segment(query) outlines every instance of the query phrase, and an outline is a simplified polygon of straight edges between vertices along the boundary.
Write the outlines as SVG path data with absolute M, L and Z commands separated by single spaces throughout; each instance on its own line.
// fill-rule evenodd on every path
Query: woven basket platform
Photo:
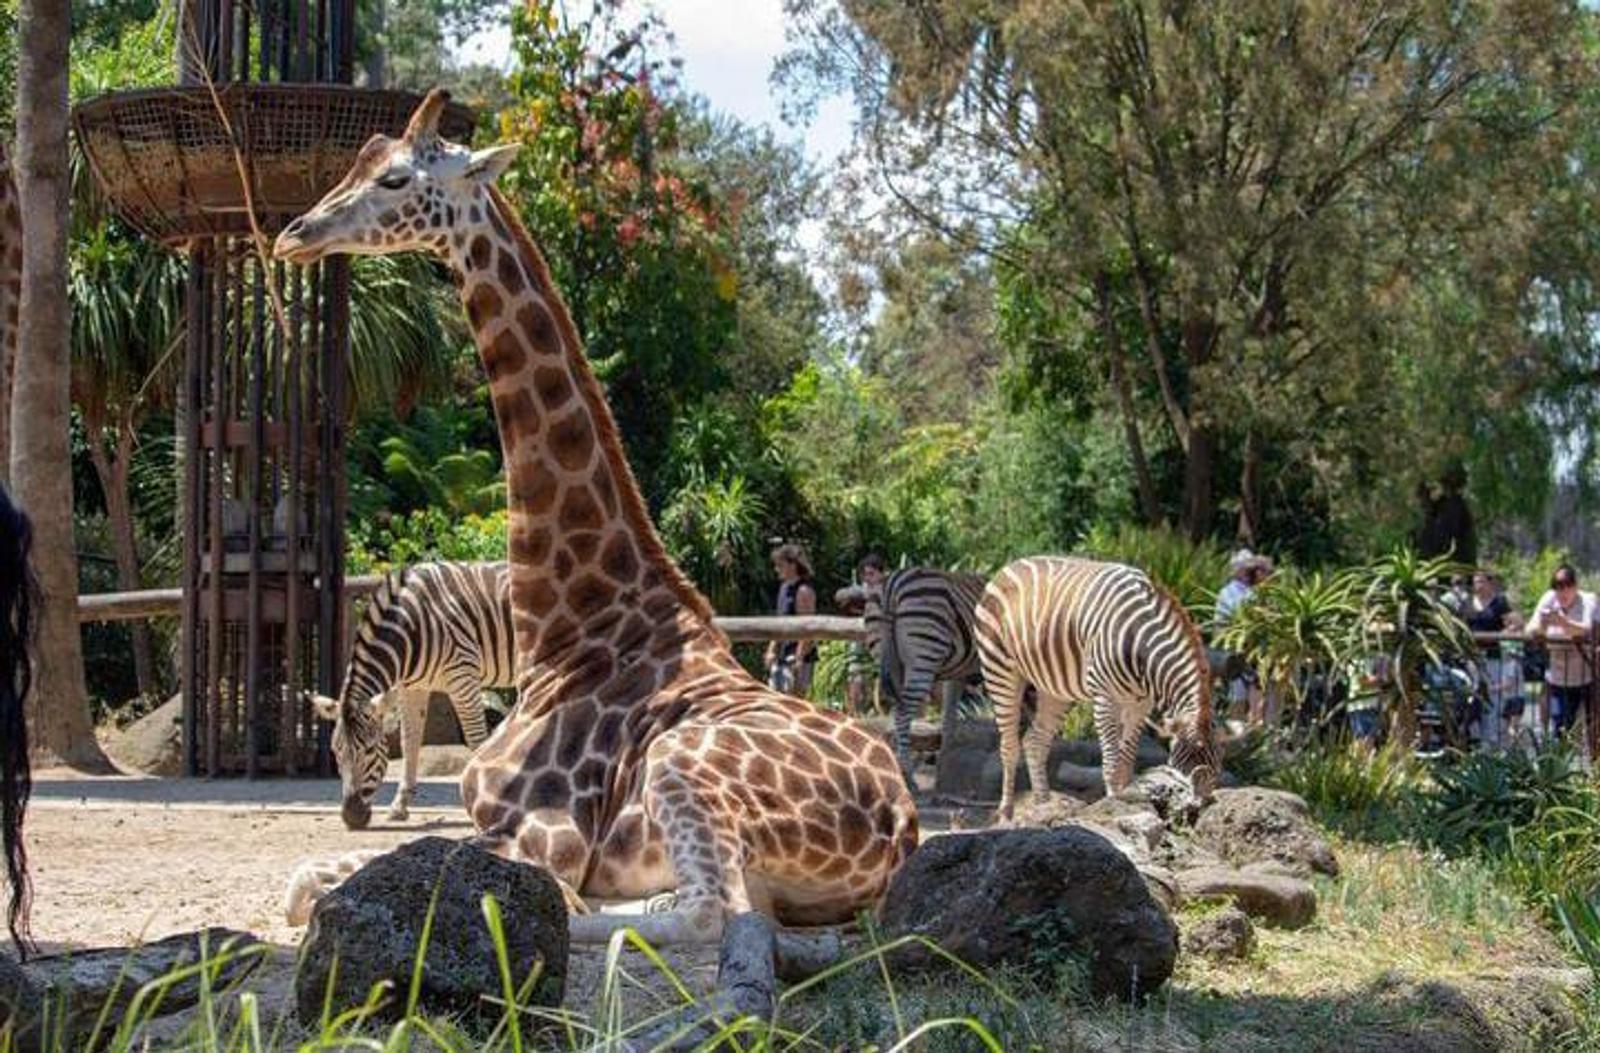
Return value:
M 215 98 L 206 87 L 175 87 L 111 93 L 80 103 L 71 113 L 75 133 L 99 184 L 121 216 L 146 235 L 176 247 L 196 237 L 249 234 L 251 229 L 241 177 L 241 159 L 249 180 L 260 230 L 269 237 L 318 201 L 347 172 L 361 146 L 375 133 L 398 137 L 422 96 L 406 92 L 366 90 L 340 84 L 220 84 Z M 441 131 L 447 138 L 465 142 L 473 130 L 473 114 L 467 107 L 452 103 L 441 120 Z

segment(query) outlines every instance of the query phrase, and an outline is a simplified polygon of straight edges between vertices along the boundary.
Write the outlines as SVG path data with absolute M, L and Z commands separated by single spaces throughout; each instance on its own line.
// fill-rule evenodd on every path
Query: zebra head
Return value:
M 1208 805 L 1213 798 L 1221 768 L 1221 760 L 1213 713 L 1212 687 L 1213 682 L 1209 655 L 1197 628 L 1180 601 L 1165 589 L 1154 587 L 1161 604 L 1169 613 L 1181 645 L 1168 650 L 1163 679 L 1168 699 L 1163 721 L 1171 742 L 1170 765 L 1188 778 L 1197 800 Z
M 370 821 L 373 801 L 387 771 L 388 758 L 384 740 L 382 716 L 385 697 L 355 699 L 347 686 L 338 700 L 324 695 L 313 695 L 313 703 L 320 717 L 334 723 L 331 739 L 332 752 L 340 775 L 342 794 L 341 816 L 347 828 L 357 830 L 366 828 Z

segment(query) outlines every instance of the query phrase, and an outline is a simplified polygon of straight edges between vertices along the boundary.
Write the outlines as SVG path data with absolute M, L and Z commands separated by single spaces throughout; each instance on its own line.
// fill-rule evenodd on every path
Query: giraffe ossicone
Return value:
M 659 942 L 717 940 L 726 914 L 757 908 L 790 925 L 839 923 L 875 903 L 918 840 L 916 809 L 889 745 L 854 721 L 773 691 L 745 672 L 712 622 L 710 606 L 665 553 L 622 451 L 615 423 L 547 266 L 495 182 L 516 157 L 514 145 L 475 151 L 441 140 L 436 125 L 449 96 L 435 89 L 417 109 L 401 139 L 375 137 L 362 148 L 349 174 L 316 207 L 285 229 L 274 247 L 278 258 L 306 264 L 333 253 L 434 252 L 453 269 L 489 380 L 507 479 L 510 586 L 518 671 L 518 705 L 472 759 L 462 777 L 463 799 L 484 848 L 547 868 L 570 891 L 597 899 L 642 899 L 675 890 L 675 909 L 657 914 L 574 917 L 573 938 L 601 940 L 624 924 Z

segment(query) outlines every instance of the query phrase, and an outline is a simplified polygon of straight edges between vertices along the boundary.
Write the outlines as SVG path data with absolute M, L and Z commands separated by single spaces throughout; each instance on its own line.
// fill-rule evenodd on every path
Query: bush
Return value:
M 1286 757 L 1266 778 L 1267 784 L 1301 795 L 1323 823 L 1350 836 L 1385 841 L 1404 836 L 1416 811 L 1416 801 L 1426 775 L 1423 765 L 1410 752 L 1390 746 L 1375 751 L 1349 741 L 1330 744 L 1312 742 Z
M 352 524 L 347 551 L 347 569 L 350 574 L 387 572 L 392 567 L 433 560 L 462 561 L 493 561 L 506 559 L 507 514 L 503 510 L 487 515 L 471 514 L 455 519 L 440 509 L 430 508 L 372 523 L 358 522 Z
M 1135 566 L 1145 571 L 1155 583 L 1172 592 L 1198 621 L 1209 621 L 1216 593 L 1229 577 L 1229 555 L 1225 549 L 1210 540 L 1197 543 L 1166 528 L 1146 528 L 1125 524 L 1112 528 L 1097 526 L 1091 529 L 1077 546 L 1085 555 Z

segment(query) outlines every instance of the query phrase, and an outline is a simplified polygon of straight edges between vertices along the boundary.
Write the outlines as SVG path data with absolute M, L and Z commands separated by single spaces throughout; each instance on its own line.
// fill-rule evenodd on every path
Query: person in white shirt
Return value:
M 1596 600 L 1595 594 L 1579 590 L 1577 572 L 1569 565 L 1561 565 L 1552 577 L 1551 588 L 1540 599 L 1527 626 L 1527 633 L 1553 642 L 1545 677 L 1550 717 L 1555 735 L 1560 736 L 1574 726 L 1580 712 L 1588 713 L 1588 723 L 1593 724 L 1590 702 L 1594 677 L 1592 649 L 1589 645 L 1595 624 Z
M 1215 622 L 1220 627 L 1230 621 L 1240 606 L 1249 600 L 1258 585 L 1270 575 L 1273 565 L 1269 557 L 1255 554 L 1245 547 L 1236 552 L 1230 560 L 1231 577 L 1218 593 L 1215 605 Z M 1255 676 L 1234 679 L 1229 685 L 1230 703 L 1248 703 L 1249 720 L 1253 723 L 1260 723 L 1266 718 L 1266 699 Z

